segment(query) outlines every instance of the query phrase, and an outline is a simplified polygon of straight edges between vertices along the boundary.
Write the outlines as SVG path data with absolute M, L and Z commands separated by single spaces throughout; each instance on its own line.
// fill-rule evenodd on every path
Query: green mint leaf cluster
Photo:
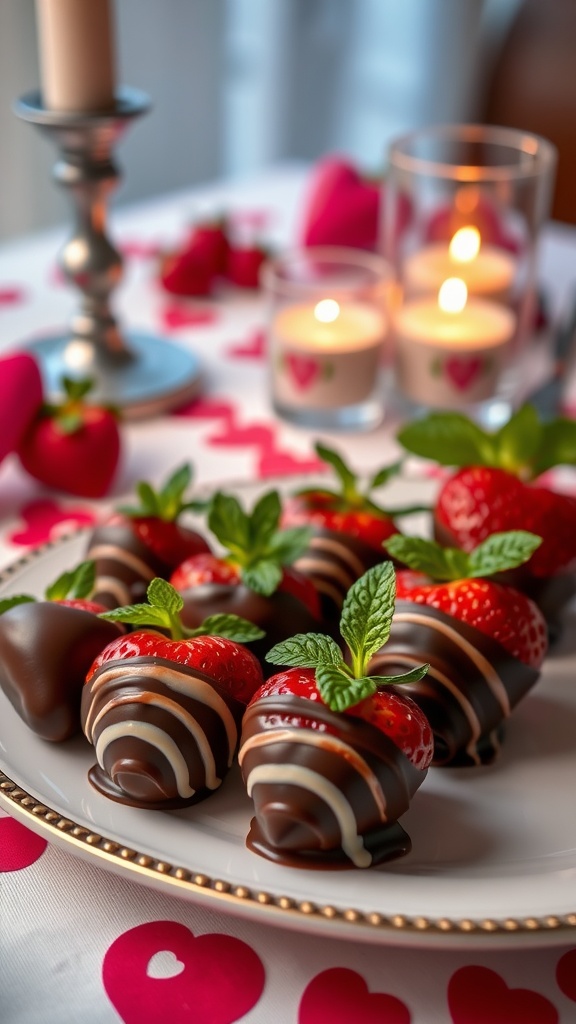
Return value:
M 534 479 L 555 465 L 576 465 L 576 422 L 562 417 L 548 422 L 541 421 L 535 408 L 526 404 L 514 414 L 504 426 L 493 432 L 485 431 L 464 414 L 456 412 L 434 412 L 423 418 L 405 425 L 398 433 L 397 439 L 408 451 L 425 458 L 431 459 L 443 465 L 460 467 L 480 465 L 503 469 L 526 479 Z
M 125 606 L 100 614 L 99 617 L 107 621 L 120 622 L 140 627 L 149 627 L 163 630 L 173 640 L 189 639 L 206 635 L 219 636 L 240 643 L 246 643 L 262 638 L 265 634 L 261 629 L 247 620 L 233 614 L 217 614 L 207 617 L 199 627 L 193 629 L 185 626 L 180 614 L 184 606 L 183 598 L 171 584 L 162 578 L 155 578 L 149 584 L 146 594 L 148 603 L 143 603 Z
M 251 512 L 246 512 L 235 496 L 221 492 L 217 493 L 211 501 L 208 514 L 208 526 L 234 563 L 240 567 L 242 580 L 249 588 L 262 595 L 269 596 L 279 587 L 283 573 L 283 567 L 292 563 L 305 551 L 311 536 L 311 530 L 306 527 L 296 527 L 284 530 L 280 530 L 281 502 L 277 491 L 269 491 L 259 499 Z
M 20 594 L 22 595 L 17 595 L 0 600 L 0 615 L 12 608 L 25 603 L 33 603 L 37 600 L 33 596 Z
M 94 588 L 96 575 L 94 561 L 89 560 L 81 563 L 73 570 L 64 572 L 60 577 L 45 590 L 45 596 L 46 600 L 83 599 L 89 598 Z
M 156 517 L 168 522 L 176 521 L 184 510 L 199 510 L 205 508 L 207 503 L 191 501 L 186 501 L 185 496 L 192 482 L 193 474 L 191 464 L 184 464 L 173 473 L 159 490 L 155 490 L 147 481 L 139 481 L 136 486 L 136 492 L 140 503 L 135 506 L 120 507 L 119 511 L 126 515 L 133 517 Z
M 432 580 L 437 582 L 474 578 L 488 577 L 524 564 L 541 544 L 541 538 L 527 531 L 518 530 L 492 534 L 469 554 L 457 548 L 444 548 L 435 541 L 395 534 L 383 543 L 387 552 L 410 569 L 423 573 Z
M 390 465 L 378 469 L 369 480 L 366 487 L 362 490 L 357 473 L 353 472 L 341 456 L 334 450 L 317 441 L 315 448 L 316 453 L 322 461 L 333 469 L 339 484 L 339 490 L 320 487 L 307 490 L 300 490 L 300 494 L 312 493 L 321 494 L 331 499 L 332 507 L 336 510 L 356 509 L 361 510 L 369 510 L 380 515 L 391 515 L 397 513 L 387 512 L 373 501 L 371 497 L 373 490 L 383 486 L 401 471 L 402 462 L 398 461 Z
M 386 685 L 420 679 L 429 670 L 427 665 L 418 666 L 407 673 L 387 677 L 367 675 L 370 659 L 387 641 L 390 634 L 395 602 L 395 572 L 391 562 L 387 561 L 368 570 L 349 590 L 343 606 L 340 624 L 340 632 L 350 651 L 351 665 L 346 662 L 340 649 L 333 639 L 322 634 L 299 634 L 274 646 L 265 658 L 271 663 L 284 666 L 314 668 L 317 687 L 323 700 L 333 711 L 344 712 Z

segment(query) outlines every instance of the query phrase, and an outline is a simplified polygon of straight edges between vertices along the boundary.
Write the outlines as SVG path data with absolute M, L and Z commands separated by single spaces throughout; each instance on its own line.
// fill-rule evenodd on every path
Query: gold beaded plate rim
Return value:
M 75 821 L 51 805 L 45 794 L 34 794 L 26 790 L 13 775 L 0 750 L 0 806 L 34 831 L 71 852 L 132 879 L 223 910 L 297 930 L 309 930 L 381 944 L 480 948 L 485 946 L 558 945 L 573 941 L 576 934 L 576 912 L 563 907 L 560 913 L 484 917 L 473 915 L 467 917 L 392 913 L 340 905 L 336 897 L 333 902 L 318 901 L 282 894 L 281 885 L 261 887 L 242 884 L 155 857 L 149 851 L 136 849 L 105 835 L 106 829 L 100 830 Z M 86 527 L 70 532 L 28 551 L 0 572 L 0 589 L 26 568 L 54 549 L 60 549 L 86 535 Z

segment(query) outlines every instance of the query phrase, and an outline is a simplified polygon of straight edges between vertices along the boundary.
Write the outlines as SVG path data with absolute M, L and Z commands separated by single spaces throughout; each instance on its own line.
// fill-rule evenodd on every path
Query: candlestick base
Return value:
M 273 411 L 280 417 L 295 426 L 320 431 L 351 432 L 372 430 L 379 426 L 383 420 L 384 416 L 382 398 L 380 394 L 358 404 L 338 407 L 318 408 L 310 408 L 303 406 L 286 406 L 273 400 Z
M 93 379 L 94 384 L 90 399 L 120 408 L 124 418 L 140 418 L 157 415 L 195 398 L 201 389 L 201 373 L 199 360 L 187 350 L 156 336 L 130 331 L 126 338 L 129 348 L 118 358 L 112 358 L 86 340 L 63 335 L 37 339 L 26 344 L 26 348 L 39 362 L 47 397 L 52 400 L 62 397 L 62 376 Z

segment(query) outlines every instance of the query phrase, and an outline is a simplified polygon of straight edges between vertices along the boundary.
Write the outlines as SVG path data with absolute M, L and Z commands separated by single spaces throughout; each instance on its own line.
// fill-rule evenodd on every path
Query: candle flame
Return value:
M 337 301 L 330 299 L 325 299 L 317 303 L 314 310 L 314 314 L 317 320 L 323 323 L 330 323 L 336 320 L 340 312 L 340 307 Z
M 440 288 L 438 295 L 438 303 L 441 310 L 446 313 L 453 314 L 460 313 L 466 305 L 468 295 L 468 291 L 465 283 L 462 279 L 454 277 L 446 279 Z
M 473 226 L 467 226 L 456 231 L 449 245 L 449 255 L 452 260 L 462 263 L 471 261 L 476 258 L 480 249 L 481 238 L 478 229 Z

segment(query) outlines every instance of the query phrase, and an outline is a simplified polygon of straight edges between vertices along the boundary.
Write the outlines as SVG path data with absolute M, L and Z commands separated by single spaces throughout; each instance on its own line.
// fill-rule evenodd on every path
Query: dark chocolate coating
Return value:
M 261 698 L 249 706 L 243 720 L 239 755 L 244 782 L 248 786 L 251 780 L 255 815 L 247 841 L 248 848 L 276 862 L 293 867 L 344 868 L 372 865 L 408 852 L 412 844 L 396 821 L 408 808 L 411 797 L 424 780 L 426 772 L 416 768 L 395 744 L 376 727 L 358 717 L 336 714 L 324 705 L 294 696 L 283 695 Z M 360 848 L 369 854 L 365 863 L 356 864 L 345 850 L 346 841 L 333 805 L 305 781 L 308 772 L 329 782 L 344 800 L 353 817 L 355 840 L 360 837 Z M 267 771 L 268 767 L 297 773 L 293 780 L 254 778 L 259 770 Z M 302 719 L 316 723 L 316 729 L 302 729 Z M 346 743 L 346 750 L 332 744 Z
M 315 529 L 307 550 L 294 562 L 294 567 L 311 579 L 319 593 L 323 618 L 327 630 L 339 640 L 338 628 L 342 606 L 348 590 L 368 569 L 383 561 L 385 555 L 384 550 L 380 553 L 361 540 L 348 534 L 324 529 Z
M 84 686 L 81 709 L 82 727 L 92 745 L 103 744 L 98 763 L 89 772 L 90 782 L 103 794 L 124 804 L 151 809 L 166 809 L 185 806 L 202 800 L 218 787 L 228 770 L 236 747 L 244 705 L 230 696 L 209 676 L 197 670 L 166 659 L 141 656 L 105 662 Z
M 181 619 L 188 628 L 197 628 L 208 616 L 221 613 L 238 615 L 258 626 L 266 632 L 264 638 L 247 645 L 261 663 L 265 676 L 277 673 L 282 669 L 265 661 L 265 655 L 276 644 L 298 633 L 318 632 L 322 625 L 302 602 L 289 593 L 278 591 L 269 596 L 260 595 L 243 585 L 206 583 L 182 592 L 184 606 Z
M 80 731 L 80 705 L 82 689 L 86 675 L 93 661 L 106 645 L 117 638 L 122 629 L 118 624 L 101 620 L 92 612 L 51 602 L 31 602 L 12 607 L 0 617 L 0 685 L 19 715 L 33 731 L 46 740 L 59 742 Z
M 397 601 L 389 640 L 370 662 L 369 674 L 384 675 L 405 671 L 415 664 L 430 663 L 430 670 L 420 681 L 402 685 L 402 691 L 416 702 L 429 720 L 434 736 L 434 765 L 470 765 L 491 763 L 499 749 L 498 731 L 511 711 L 537 681 L 539 672 L 514 657 L 498 642 L 471 626 L 428 606 L 406 601 Z
M 91 536 L 85 558 L 94 560 L 96 569 L 96 581 L 92 599 L 112 609 L 121 605 L 141 602 L 145 600 L 147 586 L 154 577 L 170 575 L 171 569 L 139 540 L 128 522 L 104 523 L 96 528 Z M 108 580 L 115 580 L 121 585 L 119 589 L 110 585 Z M 111 549 L 109 553 L 105 549 Z

